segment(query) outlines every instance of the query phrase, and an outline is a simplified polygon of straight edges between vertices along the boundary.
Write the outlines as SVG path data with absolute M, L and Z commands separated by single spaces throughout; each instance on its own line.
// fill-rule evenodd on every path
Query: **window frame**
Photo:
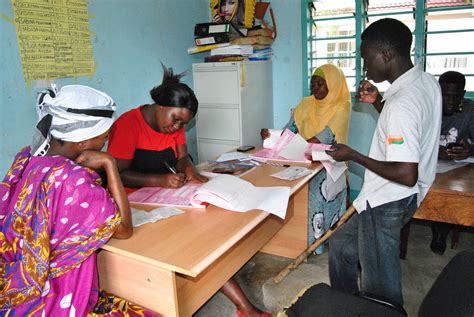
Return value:
M 415 39 L 413 56 L 415 64 L 421 64 L 426 70 L 426 57 L 429 56 L 441 55 L 445 56 L 454 55 L 470 55 L 474 56 L 474 52 L 469 51 L 461 52 L 452 52 L 448 51 L 441 53 L 434 53 L 426 52 L 426 39 L 429 34 L 451 33 L 464 32 L 473 32 L 474 29 L 463 29 L 440 31 L 426 31 L 426 15 L 431 12 L 451 11 L 456 10 L 474 9 L 473 5 L 449 7 L 426 8 L 426 0 L 416 0 L 414 10 L 406 10 L 394 11 L 389 14 L 383 13 L 371 13 L 367 14 L 368 0 L 355 0 L 355 11 L 352 17 L 348 16 L 336 18 L 339 19 L 355 19 L 355 32 L 354 36 L 337 36 L 329 38 L 321 38 L 321 40 L 335 39 L 339 40 L 350 39 L 355 39 L 355 44 L 356 48 L 354 53 L 355 63 L 355 82 L 358 83 L 362 78 L 362 61 L 359 48 L 361 43 L 360 36 L 365 27 L 365 22 L 369 17 L 380 16 L 390 16 L 402 14 L 413 14 L 415 22 L 415 29 L 414 33 Z M 309 95 L 309 84 L 311 76 L 310 61 L 320 59 L 326 59 L 326 57 L 317 58 L 312 56 L 309 50 L 311 38 L 311 26 L 314 22 L 334 19 L 324 17 L 311 19 L 310 14 L 310 4 L 314 1 L 308 0 L 301 1 L 303 64 L 303 93 L 305 96 Z M 474 91 L 466 91 L 465 98 L 474 98 Z M 474 73 L 463 73 L 467 77 L 474 77 Z M 355 87 L 349 87 L 353 96 Z M 442 74 L 432 74 L 437 77 Z M 336 48 L 335 53 L 340 51 Z M 331 60 L 338 59 L 337 55 L 336 57 Z

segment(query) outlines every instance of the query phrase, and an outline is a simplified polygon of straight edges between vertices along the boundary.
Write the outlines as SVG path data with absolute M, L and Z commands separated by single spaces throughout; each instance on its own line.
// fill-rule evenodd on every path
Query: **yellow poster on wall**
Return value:
M 91 76 L 95 74 L 95 68 L 89 23 L 87 0 L 11 0 L 14 14 L 14 19 L 25 81 L 38 80 L 44 80 L 67 77 Z

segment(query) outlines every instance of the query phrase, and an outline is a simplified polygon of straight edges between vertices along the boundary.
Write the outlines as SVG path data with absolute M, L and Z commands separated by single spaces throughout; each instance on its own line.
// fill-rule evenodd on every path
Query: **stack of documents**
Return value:
M 253 52 L 253 46 L 251 45 L 229 45 L 227 46 L 222 47 L 218 48 L 215 48 L 211 50 L 211 56 L 222 55 L 251 55 Z

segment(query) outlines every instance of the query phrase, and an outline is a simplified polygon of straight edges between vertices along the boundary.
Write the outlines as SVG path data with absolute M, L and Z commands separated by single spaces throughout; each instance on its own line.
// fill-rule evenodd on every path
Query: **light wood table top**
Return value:
M 434 192 L 454 192 L 463 195 L 474 196 L 474 164 L 469 164 L 459 168 L 443 173 L 436 174 L 436 178 L 430 190 Z
M 254 210 L 243 213 L 224 210 L 211 205 L 204 209 L 186 208 L 185 213 L 136 228 L 134 234 L 130 239 L 124 240 L 111 239 L 103 248 L 104 249 L 127 257 L 136 260 L 168 270 L 184 274 L 192 277 L 196 277 L 266 218 L 270 215 L 260 210 Z M 313 163 L 310 167 L 315 172 L 303 178 L 291 182 L 277 179 L 268 175 L 280 171 L 284 168 L 265 164 L 242 176 L 256 186 L 290 186 L 292 194 L 307 183 L 323 167 L 318 163 Z M 151 206 L 134 206 L 143 209 L 152 209 Z
M 443 173 L 437 174 L 435 181 L 429 191 L 423 202 L 414 215 L 414 218 L 443 222 L 467 226 L 474 226 L 474 164 L 469 164 L 462 167 Z

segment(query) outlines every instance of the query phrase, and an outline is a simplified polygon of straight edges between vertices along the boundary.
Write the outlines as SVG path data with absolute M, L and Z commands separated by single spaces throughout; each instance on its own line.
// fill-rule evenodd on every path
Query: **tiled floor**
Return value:
M 277 273 L 292 261 L 285 258 L 259 253 L 250 260 L 236 275 L 237 279 L 249 298 L 259 307 L 270 312 L 274 315 L 293 300 L 298 292 L 302 289 L 318 282 L 328 282 L 328 252 L 318 255 L 314 255 L 309 258 L 308 262 L 304 263 L 291 273 L 279 284 L 275 284 L 272 279 Z M 431 233 L 428 221 L 413 221 L 411 228 L 407 255 L 407 259 L 402 261 L 403 279 L 403 288 L 405 304 L 405 308 L 410 316 L 416 316 L 421 301 L 442 269 L 453 256 L 458 252 L 465 249 L 474 249 L 474 230 L 466 227 L 461 233 L 458 248 L 454 250 L 448 248 L 443 256 L 433 254 L 429 248 Z M 224 296 L 219 292 L 193 316 L 200 317 L 236 316 L 235 306 Z

